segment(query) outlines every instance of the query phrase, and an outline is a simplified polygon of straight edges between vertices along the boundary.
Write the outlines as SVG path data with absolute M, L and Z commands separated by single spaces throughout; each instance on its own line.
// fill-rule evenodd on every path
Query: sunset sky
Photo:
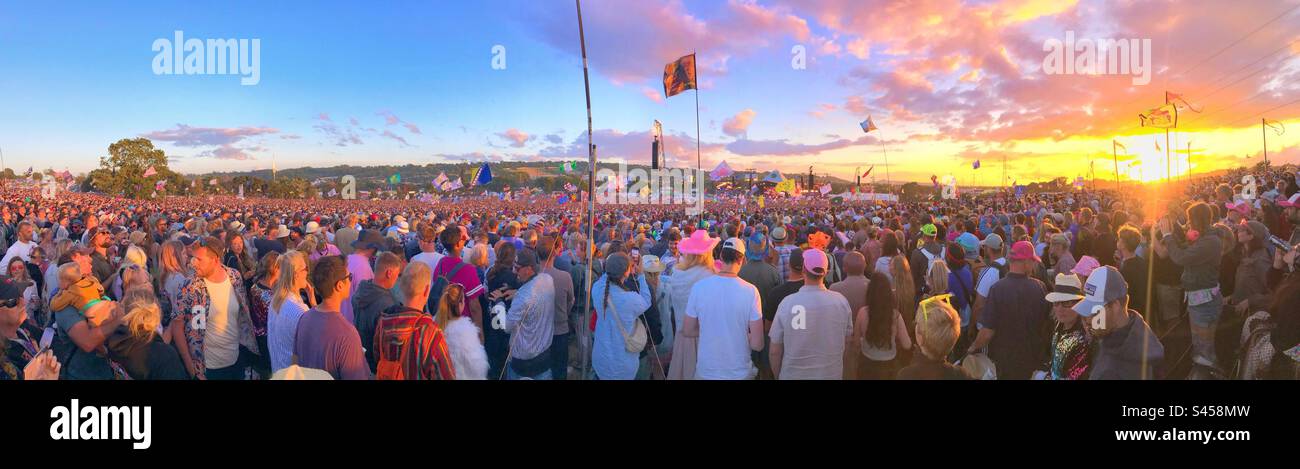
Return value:
M 1190 140 L 1195 172 L 1261 162 L 1261 117 L 1282 122 L 1288 131 L 1268 134 L 1269 160 L 1300 163 L 1300 3 L 1294 0 L 1182 1 L 958 0 L 590 0 L 583 2 L 596 142 L 602 160 L 648 161 L 651 122 L 662 120 L 673 164 L 695 166 L 695 90 L 665 100 L 661 76 L 665 64 L 695 50 L 699 57 L 701 146 L 706 170 L 725 160 L 734 169 L 814 171 L 850 179 L 858 166 L 884 178 L 882 150 L 888 149 L 892 179 L 920 181 L 951 174 L 964 183 L 998 184 L 1006 157 L 1009 179 L 1025 182 L 1087 174 L 1093 162 L 1097 178 L 1113 178 L 1112 138 L 1128 147 L 1119 160 L 1123 177 L 1152 179 L 1164 170 L 1165 131 L 1139 127 L 1138 114 L 1164 103 L 1164 91 L 1180 93 L 1203 113 L 1184 112 L 1170 141 L 1182 163 Z M 0 1 L 0 145 L 7 167 L 89 171 L 114 140 L 146 136 L 173 158 L 172 169 L 187 173 L 234 170 L 332 165 L 585 159 L 586 117 L 576 15 L 573 0 L 402 1 L 32 2 Z M 189 39 L 260 39 L 260 83 L 244 87 L 237 76 L 154 75 L 152 43 L 179 30 Z M 1045 40 L 1065 40 L 1068 30 L 1079 39 L 1150 39 L 1153 72 L 1147 85 L 1135 85 L 1133 76 L 1044 74 Z M 795 45 L 806 49 L 806 69 L 791 67 Z M 504 46 L 506 69 L 492 69 L 495 45 Z M 865 136 L 857 124 L 870 115 L 880 130 Z

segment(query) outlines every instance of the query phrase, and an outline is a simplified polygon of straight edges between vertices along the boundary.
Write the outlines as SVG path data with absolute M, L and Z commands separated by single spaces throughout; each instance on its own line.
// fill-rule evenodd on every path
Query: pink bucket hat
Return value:
M 1097 269 L 1100 265 L 1098 260 L 1091 256 L 1083 256 L 1076 264 L 1071 272 L 1079 275 L 1085 277 L 1089 276 L 1093 270 Z
M 710 237 L 706 230 L 698 229 L 693 231 L 690 237 L 679 242 L 678 248 L 680 252 L 687 254 L 703 254 L 711 252 L 715 245 L 719 242 L 719 238 Z

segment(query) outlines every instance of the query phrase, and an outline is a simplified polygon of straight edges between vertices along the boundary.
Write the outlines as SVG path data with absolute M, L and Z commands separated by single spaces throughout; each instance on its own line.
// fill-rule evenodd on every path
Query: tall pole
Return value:
M 701 145 L 700 141 L 701 137 L 699 118 L 699 103 L 698 96 L 700 92 L 699 88 L 698 71 L 698 58 L 694 49 L 692 52 L 693 62 L 695 65 L 693 70 L 694 74 L 695 96 L 695 113 L 697 128 L 697 170 L 696 177 L 700 177 L 702 171 L 701 154 Z M 704 194 L 702 193 L 697 195 L 703 200 Z M 697 187 L 704 187 L 702 183 Z M 701 217 L 704 215 L 701 212 Z
M 1261 118 L 1261 131 L 1263 138 L 1263 155 L 1264 159 L 1265 167 L 1268 167 L 1267 141 L 1266 122 L 1266 118 Z
M 581 12 L 580 0 L 575 0 L 577 12 L 584 77 L 584 83 L 588 128 L 588 161 L 589 165 L 588 184 L 588 242 L 583 247 L 586 252 L 585 296 L 584 319 L 582 324 L 590 324 L 591 300 L 591 289 L 593 270 L 593 261 L 590 247 L 595 240 L 594 235 L 595 211 L 595 197 L 594 180 L 596 161 L 595 147 L 593 143 L 593 130 L 588 65 L 585 47 L 585 40 Z M 581 339 L 582 367 L 582 380 L 587 379 L 591 348 L 590 333 L 584 332 Z
M 1117 160 L 1117 142 L 1112 139 L 1113 159 L 1115 170 L 1115 174 L 1116 190 L 1118 194 L 1120 191 L 1120 177 Z
M 890 171 L 887 156 L 887 148 L 881 148 L 884 156 L 884 160 L 886 173 L 886 182 L 887 190 L 890 185 L 891 181 Z
M 1187 169 L 1185 179 L 1190 185 L 1191 173 L 1191 169 L 1190 171 L 1191 163 L 1191 157 L 1192 153 L 1191 146 L 1192 142 L 1190 138 L 1187 144 Z
M 1168 128 L 1166 128 L 1166 144 L 1165 148 L 1166 154 L 1166 184 L 1172 178 L 1172 174 L 1170 170 L 1170 162 L 1171 158 L 1170 153 L 1170 133 Z M 1166 99 L 1165 100 L 1167 106 L 1169 104 L 1168 93 L 1166 90 L 1165 95 Z M 1176 124 L 1176 107 L 1175 109 L 1175 126 Z

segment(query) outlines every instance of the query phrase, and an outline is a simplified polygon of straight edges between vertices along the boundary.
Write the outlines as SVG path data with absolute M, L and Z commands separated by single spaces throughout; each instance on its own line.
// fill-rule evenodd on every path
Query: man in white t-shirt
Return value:
M 762 350 L 764 343 L 760 296 L 757 288 L 737 276 L 745 257 L 745 243 L 737 237 L 724 241 L 720 257 L 724 265 L 717 275 L 700 280 L 693 286 L 688 300 L 682 333 L 687 337 L 698 337 L 698 354 L 695 378 L 700 379 L 731 380 L 751 379 L 758 373 L 751 360 L 751 353 Z
M 987 267 L 982 270 L 976 280 L 976 297 L 973 309 L 973 321 L 977 319 L 982 311 L 992 286 L 1003 277 L 1008 270 L 1008 264 L 1003 252 L 1003 241 L 1000 235 L 990 234 L 981 242 L 982 257 Z
M 17 241 L 9 247 L 0 263 L 0 265 L 7 266 L 10 260 L 16 257 L 23 259 L 26 263 L 30 261 L 30 252 L 38 245 L 33 240 L 34 227 L 29 221 L 24 221 L 18 224 L 18 232 Z
M 422 262 L 429 266 L 431 272 L 435 270 L 438 264 L 445 255 L 436 252 L 438 240 L 436 227 L 429 223 L 420 223 L 418 241 L 422 252 L 412 257 L 411 262 Z

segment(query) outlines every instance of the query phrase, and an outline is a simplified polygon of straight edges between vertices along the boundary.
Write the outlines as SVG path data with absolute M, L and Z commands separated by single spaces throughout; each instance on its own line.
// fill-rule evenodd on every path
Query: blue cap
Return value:
M 746 248 L 747 258 L 751 260 L 762 260 L 766 255 L 766 247 L 765 236 L 761 233 L 755 232 L 748 238 Z

